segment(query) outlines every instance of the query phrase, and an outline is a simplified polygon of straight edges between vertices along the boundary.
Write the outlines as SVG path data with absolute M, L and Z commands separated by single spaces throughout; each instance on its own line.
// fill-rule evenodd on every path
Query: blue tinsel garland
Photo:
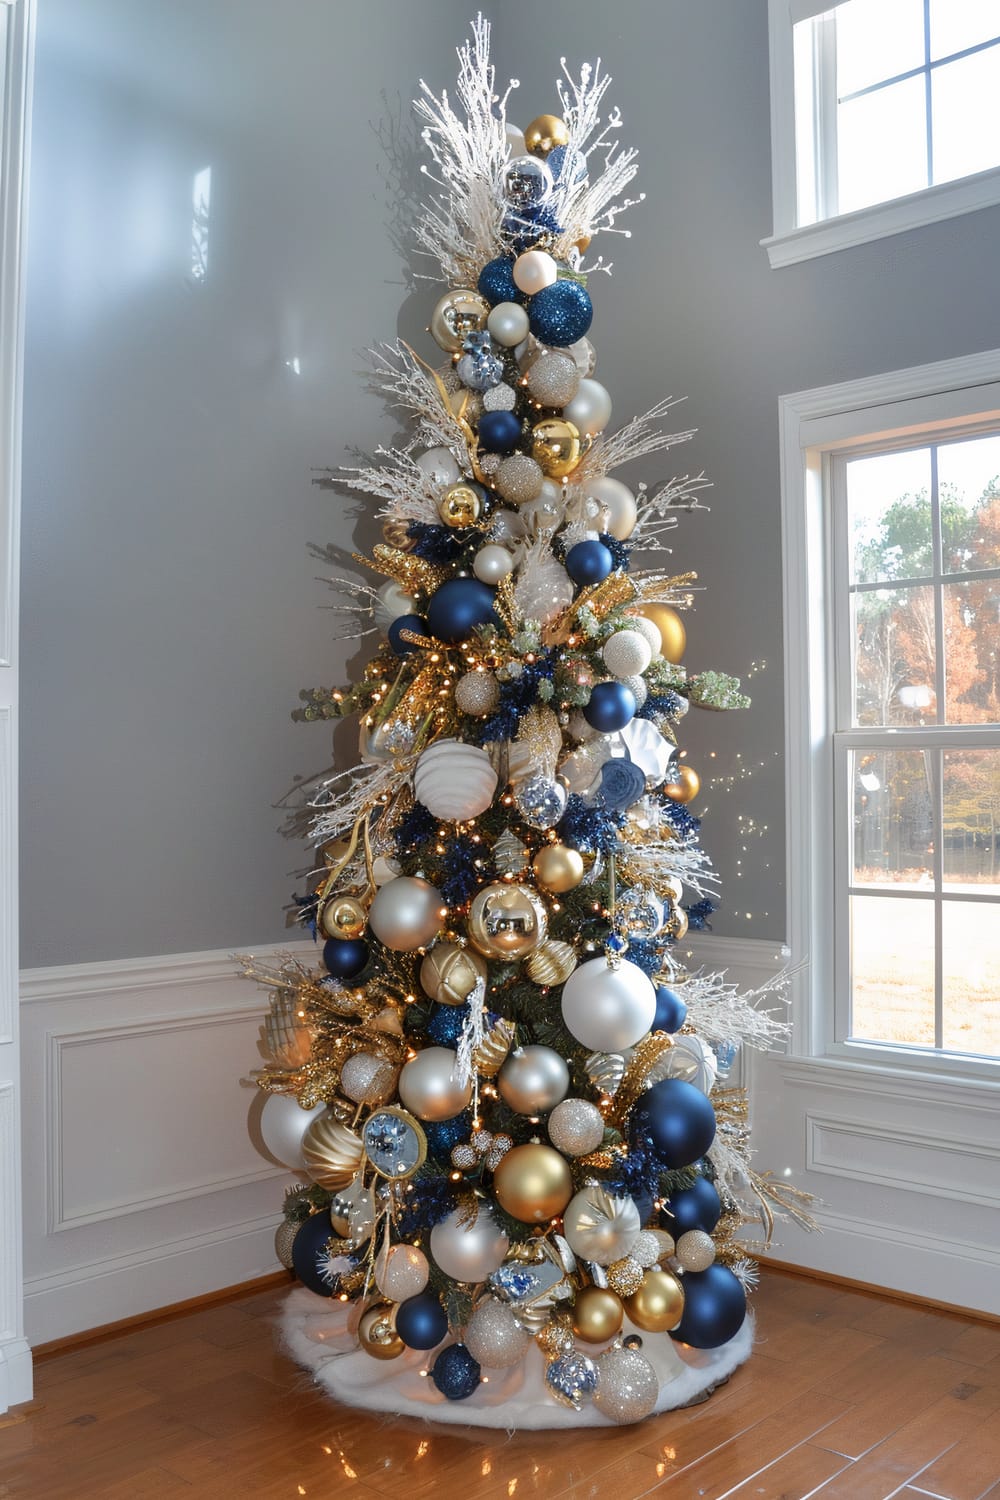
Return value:
M 609 533 L 599 533 L 599 540 L 605 546 L 612 556 L 615 569 L 621 570 L 627 573 L 630 568 L 630 558 L 633 544 L 620 540 Z
M 537 703 L 537 686 L 544 679 L 552 679 L 556 665 L 556 652 L 550 649 L 541 653 L 536 661 L 523 664 L 523 670 L 519 676 L 501 684 L 499 707 L 484 723 L 481 732 L 483 743 L 510 740 L 516 737 L 520 719 Z
M 406 1196 L 397 1218 L 397 1225 L 401 1239 L 407 1240 L 422 1233 L 426 1233 L 450 1214 L 456 1206 L 457 1194 L 454 1186 L 449 1179 L 442 1177 L 418 1180 L 413 1185 L 413 1193 Z
M 705 898 L 684 908 L 688 916 L 689 930 L 712 930 L 709 918 L 718 908 L 717 903 L 709 899 Z
M 454 561 L 462 550 L 463 543 L 459 540 L 454 531 L 446 527 L 417 522 L 412 522 L 408 527 L 408 536 L 412 544 L 411 551 L 417 557 L 436 563 L 446 563 Z
M 602 852 L 606 854 L 614 853 L 618 843 L 618 832 L 624 821 L 624 814 L 612 815 L 605 808 L 588 806 L 578 794 L 574 793 L 569 797 L 565 813 L 556 830 L 562 842 L 582 852 L 589 853 Z

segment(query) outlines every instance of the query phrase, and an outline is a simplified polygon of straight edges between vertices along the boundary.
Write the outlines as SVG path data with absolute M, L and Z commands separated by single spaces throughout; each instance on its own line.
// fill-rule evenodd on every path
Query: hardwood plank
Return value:
M 921 1486 L 950 1500 L 981 1500 L 997 1484 L 1000 1477 L 1000 1423 L 994 1417 L 988 1419 L 958 1441 L 952 1449 L 932 1464 L 919 1480 Z
M 842 1405 L 825 1396 L 809 1392 L 776 1414 L 764 1419 L 734 1438 L 713 1449 L 694 1463 L 665 1478 L 660 1487 L 667 1496 L 696 1495 L 702 1500 L 717 1500 L 732 1488 L 735 1479 L 753 1476 L 787 1454 L 800 1444 L 815 1436 L 842 1412 Z M 612 1500 L 613 1492 L 608 1491 L 608 1500 Z
M 835 1475 L 844 1474 L 849 1479 L 848 1471 L 853 1467 L 852 1461 L 807 1442 L 796 1447 L 788 1453 L 726 1493 L 726 1500 L 736 1500 L 740 1497 L 773 1500 L 801 1500 L 817 1491 L 825 1493 L 820 1487 Z

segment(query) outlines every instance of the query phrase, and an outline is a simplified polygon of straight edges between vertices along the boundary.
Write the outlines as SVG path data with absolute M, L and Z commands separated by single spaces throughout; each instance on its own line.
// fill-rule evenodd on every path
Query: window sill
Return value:
M 759 243 L 766 249 L 772 269 L 793 264 L 984 208 L 1000 205 L 1000 171 L 1000 166 L 978 174 L 928 188 L 901 198 L 809 225 L 774 234 Z

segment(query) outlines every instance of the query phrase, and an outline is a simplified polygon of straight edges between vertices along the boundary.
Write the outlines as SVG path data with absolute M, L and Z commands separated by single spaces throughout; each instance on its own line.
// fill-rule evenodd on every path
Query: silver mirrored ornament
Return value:
M 515 797 L 516 804 L 521 815 L 530 825 L 541 830 L 552 828 L 560 821 L 566 808 L 568 799 L 567 789 L 562 783 L 542 774 L 532 776 L 518 787 Z

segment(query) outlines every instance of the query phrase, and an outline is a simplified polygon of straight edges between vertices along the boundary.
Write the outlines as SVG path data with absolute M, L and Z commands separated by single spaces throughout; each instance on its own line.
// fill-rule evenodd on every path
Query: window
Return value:
M 1000 351 L 783 398 L 783 499 L 788 717 L 790 939 L 794 956 L 810 960 L 809 996 L 801 1049 L 813 1055 L 933 1067 L 935 1071 L 996 1072 L 1000 1056 Z
M 994 0 L 851 0 L 825 9 L 821 0 L 771 0 L 772 136 L 774 154 L 775 236 L 766 243 L 773 264 L 783 264 L 1000 201 L 1000 122 L 994 105 L 1000 85 L 1000 9 Z

